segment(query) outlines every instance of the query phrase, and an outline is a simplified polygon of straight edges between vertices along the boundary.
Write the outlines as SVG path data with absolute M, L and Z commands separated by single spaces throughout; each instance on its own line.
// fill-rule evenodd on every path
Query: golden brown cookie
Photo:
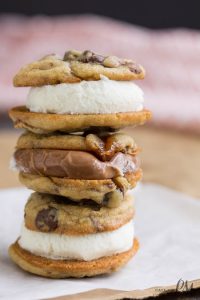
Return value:
M 138 239 L 134 239 L 133 247 L 128 251 L 110 256 L 105 257 L 90 261 L 63 260 L 54 260 L 41 257 L 33 254 L 25 250 L 20 247 L 17 241 L 9 247 L 9 254 L 11 258 L 18 266 L 24 270 L 37 275 L 45 277 L 56 278 L 60 278 L 75 277 L 79 278 L 84 277 L 89 277 L 112 272 L 116 271 L 127 263 L 136 253 L 139 247 Z
M 78 77 L 85 80 L 99 80 L 101 75 L 105 76 L 112 80 L 126 80 L 143 79 L 145 75 L 145 69 L 140 65 L 136 64 L 133 60 L 127 59 L 122 59 L 115 56 L 106 56 L 100 55 L 88 50 L 82 52 L 74 50 L 66 52 L 64 56 L 64 60 L 69 62 L 71 67 L 72 72 Z
M 143 79 L 145 75 L 144 68 L 133 61 L 129 59 L 123 59 L 113 56 L 105 56 L 99 55 L 91 51 L 80 52 L 80 51 L 71 50 L 71 51 L 66 52 L 63 58 L 53 54 L 45 56 L 44 58 L 29 64 L 22 68 L 15 76 L 13 82 L 15 86 L 33 86 L 52 85 L 62 83 L 69 83 L 78 82 L 81 80 L 99 80 L 102 74 L 112 80 L 124 80 Z
M 66 202 L 62 197 L 53 195 L 37 193 L 32 193 L 25 207 L 25 227 L 33 231 L 46 232 L 51 232 L 59 234 L 76 235 L 90 234 L 115 230 L 129 222 L 133 217 L 134 213 L 133 202 L 133 197 L 128 194 L 117 208 L 102 207 L 92 201 L 75 203 L 76 202 L 70 201 Z
M 95 134 L 87 134 L 86 136 L 80 135 L 55 133 L 46 135 L 42 134 L 36 134 L 29 132 L 24 132 L 19 138 L 17 142 L 17 149 L 51 149 L 72 150 L 85 151 L 94 153 L 98 157 L 104 161 L 109 160 L 113 157 L 115 153 L 120 152 L 128 154 L 134 155 L 139 152 L 139 150 L 133 138 L 125 134 L 121 133 L 108 134 L 104 136 L 99 136 Z
M 40 134 L 44 133 L 44 134 L 57 131 L 66 132 L 79 132 L 89 130 L 93 131 L 98 130 L 111 131 L 116 131 L 123 127 L 140 125 L 151 119 L 151 112 L 147 110 L 144 110 L 136 112 L 119 113 L 109 114 L 78 114 L 74 115 L 70 114 L 59 114 L 39 113 L 31 112 L 24 106 L 12 108 L 9 112 L 9 117 L 13 120 L 15 128 L 22 128 L 27 129 L 32 132 Z
M 113 179 L 99 180 L 86 180 L 72 179 L 52 177 L 46 177 L 44 176 L 27 174 L 22 172 L 19 173 L 19 178 L 20 182 L 28 188 L 41 193 L 45 193 L 62 196 L 70 199 L 76 202 L 89 200 L 92 200 L 99 204 L 104 205 L 110 207 L 117 207 L 124 199 L 124 195 L 126 191 L 136 186 L 137 182 L 141 179 L 142 175 L 142 170 L 140 169 L 134 174 L 128 175 L 127 173 L 126 177 L 118 177 Z
M 39 86 L 51 84 L 68 83 L 80 82 L 80 79 L 72 73 L 70 65 L 67 61 L 63 61 L 62 58 L 56 55 L 52 54 L 53 55 L 48 55 L 43 58 L 39 60 L 29 64 L 21 68 L 14 78 L 13 82 L 14 86 Z

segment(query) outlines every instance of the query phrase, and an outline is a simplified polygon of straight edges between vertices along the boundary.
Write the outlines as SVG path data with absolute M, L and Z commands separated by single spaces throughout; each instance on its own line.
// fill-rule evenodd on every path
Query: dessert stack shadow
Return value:
M 143 67 L 128 59 L 120 59 L 114 56 L 104 56 L 88 51 L 81 52 L 72 50 L 65 53 L 63 58 L 56 55 L 50 55 L 28 65 L 21 69 L 14 78 L 14 86 L 31 86 L 27 99 L 26 106 L 16 107 L 10 110 L 9 114 L 16 128 L 24 128 L 25 132 L 19 137 L 12 160 L 13 168 L 17 169 L 21 183 L 33 191 L 26 204 L 23 224 L 20 236 L 15 243 L 10 246 L 9 251 L 10 257 L 19 267 L 31 273 L 50 278 L 87 277 L 112 272 L 117 270 L 128 262 L 136 253 L 139 247 L 139 242 L 135 236 L 133 223 L 134 215 L 134 209 L 133 198 L 129 192 L 143 176 L 138 155 L 140 149 L 132 137 L 120 132 L 123 127 L 141 125 L 151 118 L 151 112 L 143 108 L 143 94 L 141 89 L 130 80 L 143 79 L 145 74 Z

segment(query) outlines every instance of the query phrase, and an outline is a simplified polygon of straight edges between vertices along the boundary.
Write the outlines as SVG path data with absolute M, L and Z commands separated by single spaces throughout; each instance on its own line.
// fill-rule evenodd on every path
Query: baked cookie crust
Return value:
M 25 215 L 24 219 L 26 228 L 27 228 L 33 231 L 44 232 L 51 232 L 59 234 L 74 235 L 78 235 L 91 234 L 116 230 L 130 221 L 131 221 L 134 215 L 133 198 L 131 195 L 127 195 L 125 198 L 117 208 L 111 208 L 100 206 L 90 201 L 83 203 L 76 203 L 72 201 L 68 201 L 68 203 L 59 196 L 37 193 L 32 193 L 25 207 Z
M 61 57 L 54 55 L 48 55 L 41 59 L 33 62 L 21 68 L 14 78 L 13 81 L 14 86 L 18 87 L 33 86 L 39 86 L 52 84 L 67 83 L 71 83 L 80 82 L 81 79 L 74 75 L 71 71 L 70 65 L 67 61 L 63 61 Z
M 103 75 L 112 80 L 126 80 L 143 79 L 145 75 L 145 69 L 140 65 L 136 64 L 133 60 L 127 59 L 122 59 L 115 56 L 103 56 L 88 50 L 82 52 L 74 50 L 70 50 L 62 57 L 54 54 L 48 55 L 21 68 L 14 78 L 13 83 L 15 87 L 26 86 L 34 86 L 51 85 L 63 83 L 74 83 L 79 82 L 82 80 L 99 80 Z
M 20 247 L 17 241 L 9 247 L 9 254 L 12 260 L 21 268 L 26 271 L 40 276 L 52 278 L 60 278 L 77 277 L 75 278 L 89 277 L 114 272 L 123 266 L 135 255 L 139 248 L 139 243 L 137 239 L 134 239 L 133 245 L 131 249 L 125 252 L 118 254 L 101 258 L 96 260 L 88 261 L 64 260 L 54 260 L 41 257 L 33 254 L 25 250 Z
M 108 134 L 104 136 L 99 136 L 95 134 L 88 134 L 84 136 L 83 135 L 63 134 L 56 133 L 47 135 L 41 134 L 36 134 L 29 132 L 24 132 L 19 138 L 17 142 L 16 149 L 48 149 L 71 150 L 84 151 L 93 153 L 103 161 L 110 160 L 117 152 L 121 152 L 127 154 L 135 155 L 140 151 L 136 144 L 133 138 L 125 134 L 121 133 Z
M 19 177 L 20 182 L 28 188 L 41 193 L 46 193 L 66 197 L 66 203 L 68 200 L 68 198 L 76 202 L 91 200 L 95 201 L 97 204 L 104 205 L 108 207 L 115 207 L 119 206 L 124 199 L 124 195 L 126 191 L 136 186 L 137 182 L 141 179 L 142 175 L 142 171 L 141 169 L 136 172 L 137 173 L 126 175 L 128 177 L 117 177 L 113 179 L 99 180 L 84 180 L 63 178 L 53 177 L 48 177 L 20 172 Z
M 95 131 L 95 130 L 106 131 L 116 131 L 123 127 L 140 125 L 151 119 L 151 112 L 145 109 L 141 111 L 135 112 L 120 113 L 108 114 L 78 114 L 74 115 L 68 114 L 52 114 L 31 112 L 24 106 L 20 106 L 14 108 L 9 111 L 9 117 L 13 120 L 15 128 L 23 128 L 35 133 L 41 134 L 45 134 L 53 132 L 58 131 L 69 133 L 76 132 L 80 132 L 88 130 Z

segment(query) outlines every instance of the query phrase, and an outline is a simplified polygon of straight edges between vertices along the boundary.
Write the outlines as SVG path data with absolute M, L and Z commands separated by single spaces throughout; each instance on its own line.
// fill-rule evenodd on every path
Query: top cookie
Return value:
M 46 56 L 39 60 L 25 66 L 17 73 L 13 80 L 14 86 L 33 86 L 52 85 L 62 83 L 72 83 L 79 82 L 82 80 L 99 80 L 102 74 L 103 75 L 112 80 L 121 80 L 123 81 L 139 79 L 143 79 L 145 75 L 145 71 L 142 66 L 136 64 L 133 60 L 127 59 L 122 59 L 115 56 L 106 56 L 100 55 L 88 50 L 82 52 L 74 50 L 67 51 L 63 58 L 54 54 Z

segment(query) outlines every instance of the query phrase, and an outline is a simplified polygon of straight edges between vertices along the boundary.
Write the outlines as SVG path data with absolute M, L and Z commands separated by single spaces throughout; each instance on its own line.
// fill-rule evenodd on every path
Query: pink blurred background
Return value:
M 173 128 L 186 131 L 200 132 L 200 32 L 196 30 L 186 29 L 164 29 L 156 30 L 144 28 L 110 18 L 93 15 L 59 16 L 35 16 L 29 17 L 13 15 L 0 15 L 0 112 L 3 113 L 13 106 L 19 105 L 24 103 L 28 88 L 16 88 L 12 87 L 12 78 L 21 66 L 50 53 L 57 53 L 63 55 L 66 50 L 71 49 L 78 49 L 82 50 L 89 49 L 102 53 L 115 55 L 134 59 L 145 67 L 147 74 L 145 81 L 136 81 L 143 89 L 145 93 L 146 106 L 152 110 L 154 117 L 152 121 L 152 125 Z

